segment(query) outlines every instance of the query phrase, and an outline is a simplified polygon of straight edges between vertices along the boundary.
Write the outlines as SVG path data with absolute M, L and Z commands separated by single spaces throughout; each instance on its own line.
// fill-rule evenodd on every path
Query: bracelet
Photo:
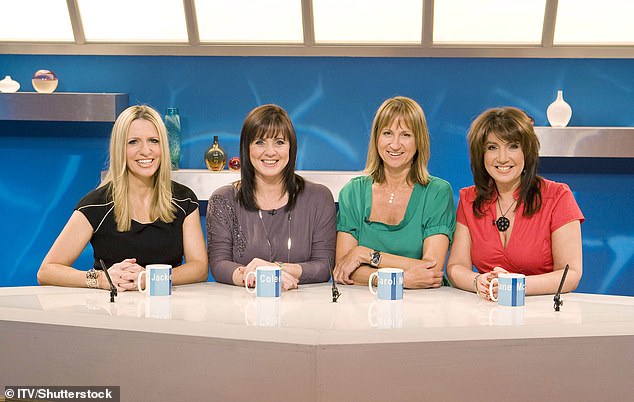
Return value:
M 474 278 L 473 283 L 477 296 L 480 296 L 480 292 L 477 285 L 477 281 L 479 277 L 482 274 L 476 274 Z
M 86 283 L 88 288 L 98 288 L 98 272 L 93 268 L 92 268 L 86 272 Z
M 284 271 L 284 266 L 283 268 L 284 263 L 282 262 L 277 261 L 273 262 L 280 268 L 280 270 Z

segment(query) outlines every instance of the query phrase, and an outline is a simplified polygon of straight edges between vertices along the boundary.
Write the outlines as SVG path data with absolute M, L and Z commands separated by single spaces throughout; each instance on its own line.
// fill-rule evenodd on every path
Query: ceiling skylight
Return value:
M 66 1 L 62 0 L 21 0 L 19 1 L 5 1 L 1 3 L 0 41 L 60 41 L 73 42 L 74 38 Z
M 629 45 L 634 43 L 634 24 L 632 20 L 634 13 L 634 2 L 630 0 L 603 0 L 599 2 L 592 0 L 559 0 L 554 40 L 554 44 L 560 45 L 573 44 Z
M 77 0 L 85 37 L 87 42 L 188 42 L 188 37 L 184 9 L 182 0 L 110 0 L 106 1 L 84 0 Z
M 315 43 L 387 44 L 391 43 L 398 44 L 421 43 L 422 33 L 422 24 L 423 0 L 392 0 L 388 2 L 381 0 L 313 0 Z
M 238 42 L 259 43 L 303 43 L 303 32 L 301 0 L 196 0 L 195 5 L 200 42 L 219 42 L 234 43 Z
M 435 0 L 434 5 L 434 13 L 433 40 L 434 44 L 541 44 L 546 0 Z

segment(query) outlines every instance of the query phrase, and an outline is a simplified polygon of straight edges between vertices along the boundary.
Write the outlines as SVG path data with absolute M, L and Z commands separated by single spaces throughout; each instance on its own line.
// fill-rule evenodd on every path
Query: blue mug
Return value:
M 276 266 L 259 266 L 253 271 L 248 272 L 245 278 L 245 287 L 248 293 L 256 293 L 256 297 L 274 297 L 278 298 L 281 296 L 282 288 L 282 278 L 281 276 L 282 272 L 280 267 Z M 255 288 L 252 292 L 248 287 L 248 279 L 249 275 L 255 275 Z
M 137 287 L 140 292 L 146 293 L 150 296 L 171 296 L 172 284 L 172 266 L 165 264 L 151 264 L 146 266 L 146 270 L 140 272 L 137 279 Z M 145 289 L 141 289 L 141 277 L 145 274 Z
M 403 298 L 404 270 L 397 268 L 381 268 L 374 272 L 370 275 L 368 285 L 369 289 L 372 294 L 377 295 L 378 300 L 402 300 Z M 374 291 L 372 285 L 373 279 L 376 275 L 377 279 L 377 291 Z
M 489 295 L 493 301 L 497 301 L 499 305 L 503 306 L 518 307 L 525 305 L 525 275 L 513 273 L 501 273 L 489 283 Z M 497 299 L 493 294 L 493 286 L 494 282 L 498 282 L 498 294 Z

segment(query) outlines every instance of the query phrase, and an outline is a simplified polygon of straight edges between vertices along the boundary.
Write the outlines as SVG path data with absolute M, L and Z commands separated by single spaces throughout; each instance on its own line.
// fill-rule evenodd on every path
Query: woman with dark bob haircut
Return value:
M 472 172 L 475 185 L 461 189 L 457 215 L 457 225 L 446 272 L 454 286 L 477 293 L 481 298 L 489 299 L 488 289 L 490 281 L 502 272 L 526 274 L 526 295 L 555 294 L 562 277 L 562 270 L 567 264 L 570 268 L 562 291 L 567 292 L 576 289 L 582 274 L 582 246 L 580 225 L 584 218 L 568 185 L 538 177 L 539 143 L 530 118 L 521 110 L 511 107 L 489 109 L 476 118 L 469 131 L 468 138 Z
M 296 288 L 299 283 L 326 282 L 329 278 L 329 263 L 334 260 L 336 220 L 335 204 L 332 194 L 325 186 L 307 181 L 295 173 L 297 142 L 295 131 L 289 116 L 281 107 L 274 105 L 263 105 L 252 110 L 245 119 L 240 136 L 241 180 L 215 190 L 209 201 L 207 215 L 207 238 L 210 269 L 217 282 L 243 286 L 247 273 L 259 266 L 279 265 L 282 270 L 282 287 L 286 290 Z M 248 286 L 255 285 L 252 277 Z

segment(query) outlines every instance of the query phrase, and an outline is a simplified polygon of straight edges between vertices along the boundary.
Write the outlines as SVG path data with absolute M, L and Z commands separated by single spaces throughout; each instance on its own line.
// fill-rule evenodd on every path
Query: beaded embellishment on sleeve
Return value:
M 248 240 L 246 234 L 240 225 L 235 209 L 223 195 L 212 195 L 211 200 L 212 206 L 211 210 L 214 217 L 223 226 L 230 228 L 231 233 L 234 256 L 243 256 L 247 246 Z M 212 233 L 210 230 L 211 228 L 207 226 L 208 233 Z

